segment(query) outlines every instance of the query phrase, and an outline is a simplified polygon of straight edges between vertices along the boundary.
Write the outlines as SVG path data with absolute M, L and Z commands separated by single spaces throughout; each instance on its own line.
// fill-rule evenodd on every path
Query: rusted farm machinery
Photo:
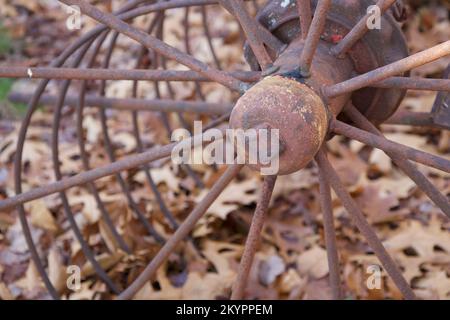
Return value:
M 21 127 L 15 159 L 15 195 L 0 202 L 0 209 L 17 208 L 32 258 L 50 294 L 56 300 L 59 296 L 48 277 L 45 266 L 34 245 L 23 203 L 58 192 L 67 218 L 86 257 L 90 261 L 98 275 L 119 299 L 130 299 L 156 272 L 181 240 L 186 238 L 207 209 L 242 168 L 239 164 L 231 165 L 184 221 L 179 224 L 165 207 L 161 196 L 157 197 L 163 212 L 175 231 L 169 239 L 162 239 L 133 201 L 131 190 L 119 173 L 134 168 L 149 169 L 146 165 L 153 161 L 170 156 L 175 144 L 143 150 L 137 121 L 133 123 L 139 154 L 117 159 L 109 142 L 105 141 L 111 163 L 102 167 L 91 168 L 84 145 L 82 132 L 83 110 L 88 105 L 100 106 L 103 130 L 107 131 L 105 107 L 131 111 L 135 120 L 144 111 L 204 114 L 211 116 L 210 128 L 228 122 L 232 128 L 256 128 L 261 125 L 279 129 L 282 148 L 280 155 L 280 174 L 288 174 L 300 170 L 313 160 L 319 168 L 320 193 L 331 286 L 334 299 L 342 298 L 340 275 L 331 202 L 331 187 L 333 189 L 389 275 L 405 298 L 414 299 L 415 295 L 359 208 L 346 190 L 327 158 L 326 141 L 334 135 L 342 135 L 384 151 L 446 215 L 450 218 L 450 201 L 414 166 L 415 162 L 450 173 L 450 161 L 385 139 L 377 126 L 386 122 L 422 126 L 449 127 L 450 115 L 448 110 L 450 83 L 448 79 L 421 79 L 407 77 L 410 70 L 450 54 L 450 40 L 413 55 L 409 54 L 398 20 L 404 18 L 402 1 L 390 0 L 269 0 L 264 6 L 258 7 L 256 17 L 250 16 L 246 0 L 178 0 L 158 1 L 132 0 L 114 14 L 103 12 L 82 0 L 59 0 L 65 4 L 78 6 L 83 14 L 96 20 L 99 25 L 69 45 L 49 68 L 0 68 L 0 77 L 29 77 L 42 79 L 34 95 L 27 98 L 28 110 Z M 133 210 L 152 236 L 161 243 L 161 249 L 129 287 L 121 291 L 95 259 L 94 254 L 77 226 L 65 192 L 75 186 L 87 186 L 95 198 L 105 220 L 123 250 L 129 250 L 106 212 L 93 181 L 109 175 L 115 175 Z M 22 188 L 22 154 L 29 124 L 39 102 L 54 105 L 53 142 L 52 147 L 56 182 L 24 192 Z M 190 56 L 188 39 L 185 52 L 164 43 L 160 32 L 166 10 L 184 8 L 188 19 L 189 10 L 202 10 L 204 33 L 215 61 L 214 67 Z M 231 71 L 223 69 L 210 36 L 206 17 L 210 6 L 221 6 L 237 19 L 246 38 L 244 54 L 251 71 Z M 199 95 L 196 101 L 145 100 L 136 98 L 136 90 L 132 99 L 112 99 L 105 96 L 105 82 L 115 80 L 133 80 L 136 88 L 140 80 L 166 83 L 184 81 L 195 82 Z M 58 152 L 58 131 L 61 121 L 61 109 L 66 104 L 76 106 L 80 153 L 85 170 L 74 176 L 64 177 L 59 167 Z M 243 297 L 248 276 L 277 176 L 265 176 L 231 298 L 238 299 Z M 119 33 L 142 44 L 141 56 L 136 57 L 135 70 L 114 70 L 109 67 Z M 408 89 L 440 91 L 433 110 L 426 114 L 396 113 L 398 107 Z M 232 108 L 201 99 L 202 84 L 216 82 L 239 94 L 236 104 Z M 369 30 L 367 7 L 376 4 L 382 13 L 380 30 Z M 152 14 L 148 30 L 140 30 L 131 24 L 134 18 Z M 43 94 L 52 79 L 64 80 L 56 97 Z M 87 95 L 86 80 L 98 80 L 101 84 L 97 96 Z M 77 97 L 66 95 L 73 80 L 83 81 Z M 188 71 L 166 69 L 165 58 L 187 67 Z M 159 191 L 148 174 L 148 182 L 157 196 Z M 93 68 L 94 62 L 101 58 L 101 68 Z M 185 23 L 184 34 L 189 38 L 189 24 Z M 106 55 L 98 56 L 101 48 L 106 48 Z M 142 61 L 154 58 L 146 65 Z

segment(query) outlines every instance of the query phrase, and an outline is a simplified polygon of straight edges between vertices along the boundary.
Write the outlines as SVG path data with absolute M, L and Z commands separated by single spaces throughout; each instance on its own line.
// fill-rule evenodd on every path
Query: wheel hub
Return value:
M 288 77 L 278 75 L 265 78 L 250 89 L 238 100 L 231 114 L 230 124 L 233 129 L 244 129 L 257 128 L 263 126 L 279 130 L 280 144 L 282 152 L 279 156 L 279 174 L 288 174 L 299 170 L 307 165 L 318 151 L 324 140 L 328 129 L 328 112 L 324 103 L 318 94 L 308 86 Z M 255 169 L 260 170 L 260 165 L 249 165 Z
M 358 74 L 364 73 L 399 60 L 408 56 L 408 51 L 406 42 L 400 27 L 394 17 L 396 17 L 395 11 L 389 11 L 381 17 L 382 30 L 373 30 L 365 35 L 364 39 L 358 42 L 348 53 L 346 58 L 352 62 L 352 71 Z M 272 0 L 256 14 L 258 21 L 275 35 L 279 39 L 290 46 L 294 42 L 298 40 L 300 33 L 299 15 L 295 0 Z M 321 45 L 334 45 L 347 34 L 352 27 L 366 14 L 368 7 L 375 4 L 376 0 L 334 0 L 333 5 L 327 15 L 326 27 L 321 37 Z M 405 94 L 405 90 L 397 89 L 364 88 L 355 92 L 350 96 L 355 107 L 374 123 L 379 124 L 389 118 L 397 109 Z M 248 62 L 254 70 L 260 68 L 250 48 L 246 46 L 245 55 Z M 328 64 L 327 69 L 338 68 L 339 64 Z M 317 0 L 310 1 L 314 9 L 317 4 Z M 276 58 L 285 53 L 277 52 Z

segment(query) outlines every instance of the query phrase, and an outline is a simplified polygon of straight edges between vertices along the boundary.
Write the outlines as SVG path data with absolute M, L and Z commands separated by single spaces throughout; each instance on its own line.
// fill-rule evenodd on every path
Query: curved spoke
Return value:
M 118 296 L 118 299 L 131 299 L 144 284 L 151 279 L 155 272 L 173 251 L 180 242 L 187 236 L 214 201 L 231 181 L 235 178 L 242 168 L 243 165 L 236 164 L 230 166 L 217 182 L 214 185 L 209 192 L 195 208 L 186 219 L 179 227 L 173 235 L 164 245 L 158 253 L 147 266 L 143 272 L 139 276 L 127 289 Z
M 97 274 L 112 292 L 119 293 L 119 289 L 114 282 L 96 259 L 95 255 L 87 242 L 84 238 L 82 232 L 75 219 L 75 216 L 69 203 L 69 199 L 64 191 L 60 191 L 59 196 L 62 203 L 63 211 L 75 236 L 87 261 L 90 263 Z M 57 181 L 61 181 L 63 177 L 60 165 L 59 146 L 59 131 L 61 120 L 64 97 L 67 93 L 71 83 L 71 80 L 64 80 L 58 91 L 58 96 L 53 118 L 51 140 L 51 156 L 55 178 Z M 77 67 L 81 63 L 91 44 L 92 43 L 88 43 L 83 46 L 73 61 L 73 67 Z
M 368 12 L 349 32 L 342 40 L 331 49 L 331 52 L 336 56 L 340 56 L 344 54 L 353 47 L 355 43 L 363 37 L 369 30 L 367 26 L 367 20 L 370 19 L 373 14 Z M 398 0 L 379 0 L 376 4 L 380 9 L 382 14 L 394 4 Z
M 331 6 L 331 0 L 319 0 L 311 24 L 304 46 L 300 59 L 300 71 L 303 77 L 308 77 L 310 74 L 310 69 L 313 59 L 315 53 L 321 36 L 324 30 L 328 11 Z
M 343 205 L 352 217 L 355 224 L 366 239 L 368 243 L 400 291 L 406 299 L 416 299 L 415 295 L 399 269 L 386 250 L 371 227 L 367 222 L 363 214 L 349 194 L 340 180 L 338 175 L 332 167 L 327 158 L 324 150 L 320 150 L 317 155 L 316 159 L 327 180 L 330 184 L 340 199 Z
M 331 98 L 350 92 L 369 86 L 377 82 L 410 70 L 414 68 L 438 59 L 450 54 L 450 40 L 433 47 L 410 56 L 388 65 L 376 69 L 348 80 L 334 85 L 328 86 L 323 89 L 324 94 L 329 98 Z
M 334 300 L 344 299 L 341 288 L 340 272 L 339 263 L 339 258 L 337 250 L 337 243 L 336 238 L 332 205 L 331 191 L 330 186 L 325 176 L 325 172 L 319 169 L 320 202 L 322 211 L 327 255 L 329 270 L 329 276 L 330 286 L 332 290 L 332 296 Z
M 154 50 L 160 54 L 174 60 L 207 77 L 215 81 L 224 85 L 233 90 L 240 91 L 244 91 L 247 87 L 247 85 L 239 80 L 221 71 L 211 67 L 183 52 L 148 34 L 141 30 L 134 27 L 115 16 L 111 14 L 103 12 L 95 7 L 82 0 L 58 0 L 68 5 L 76 5 L 80 7 L 81 12 L 117 31 L 126 35 L 130 38 L 135 40 L 150 49 Z
M 202 17 L 202 22 L 204 26 L 204 32 L 207 39 L 208 45 L 214 61 L 217 68 L 220 70 L 222 69 L 220 63 L 217 58 L 209 31 L 209 29 L 206 25 L 206 9 L 202 5 L 201 9 Z M 189 20 L 190 12 L 190 8 L 186 6 L 185 10 L 184 23 L 184 45 L 186 53 L 191 54 L 191 48 L 189 32 L 190 32 L 190 24 Z M 201 87 L 198 81 L 195 81 L 195 92 L 197 97 L 204 101 L 205 99 L 204 95 L 201 89 Z
M 244 253 L 243 253 L 239 267 L 238 275 L 234 284 L 231 297 L 232 300 L 238 300 L 243 299 L 248 278 L 257 247 L 261 238 L 261 234 L 266 217 L 270 201 L 277 177 L 278 176 L 266 176 L 263 182 L 262 189 L 252 220 L 250 228 L 245 245 Z
M 351 126 L 335 119 L 331 124 L 332 130 L 333 132 L 364 143 L 368 145 L 382 150 L 388 153 L 392 153 L 393 155 L 403 157 L 422 164 L 450 173 L 450 161 L 446 159 L 394 142 L 387 139 Z
M 212 42 L 212 37 L 209 28 L 208 23 L 208 19 L 206 9 L 203 5 L 201 8 L 202 22 L 204 34 L 206 38 L 210 52 L 212 56 L 214 62 L 217 68 L 217 69 L 221 70 L 222 69 L 221 64 L 218 57 L 217 56 L 216 51 Z M 188 23 L 186 20 L 186 30 L 188 27 Z M 188 37 L 185 38 L 188 39 Z
M 127 244 L 116 228 L 110 214 L 106 208 L 97 189 L 94 182 L 89 182 L 86 186 L 93 197 L 105 223 L 116 242 L 124 252 L 131 255 L 132 252 Z M 83 121 L 84 101 L 85 95 L 87 88 L 87 82 L 83 81 L 81 85 L 79 102 L 76 107 L 76 119 L 77 137 L 81 160 L 84 171 L 90 170 L 89 156 L 85 146 Z M 95 45 L 94 52 L 97 54 L 109 33 L 108 32 L 104 32 Z M 89 59 L 88 66 L 91 67 L 95 61 L 96 54 L 93 54 Z
M 439 192 L 429 180 L 411 163 L 407 160 L 394 154 L 387 152 L 386 154 L 391 158 L 397 166 L 405 172 L 428 197 L 450 218 L 450 203 L 446 196 Z M 349 105 L 346 109 L 345 112 L 356 125 L 365 130 L 382 137 L 381 132 L 372 124 L 353 106 Z
M 145 164 L 142 168 L 149 186 L 153 193 L 155 197 L 157 204 L 164 216 L 170 224 L 174 230 L 178 227 L 178 223 L 172 213 L 166 205 L 160 192 L 150 173 L 151 169 L 149 165 Z M 131 113 L 133 132 L 135 139 L 136 143 L 137 151 L 141 153 L 145 150 L 141 135 L 140 125 L 138 119 L 140 114 L 136 111 L 132 111 Z M 151 66 L 151 62 L 144 62 L 144 56 L 149 52 L 145 47 L 141 46 L 138 56 L 136 60 L 136 68 L 147 67 Z M 163 14 L 159 14 L 152 22 L 149 26 L 148 33 L 152 33 L 158 22 L 158 21 Z M 132 94 L 132 98 L 137 98 L 138 94 L 139 81 L 133 81 Z
M 44 91 L 50 80 L 43 80 L 38 85 L 31 101 L 29 102 L 27 111 L 22 121 L 18 137 L 16 153 L 14 159 L 14 181 L 16 194 L 22 194 L 22 157 L 24 149 L 24 144 L 28 130 L 28 126 L 35 111 L 38 105 L 39 98 Z M 24 207 L 20 202 L 17 208 L 20 221 L 27 244 L 31 252 L 31 257 L 38 271 L 41 276 L 46 287 L 53 299 L 60 299 L 59 295 L 49 278 L 41 261 L 31 234 Z M 52 62 L 51 66 L 56 67 L 60 66 L 77 50 L 85 44 L 91 45 L 88 43 L 102 33 L 107 28 L 99 28 L 92 31 L 85 36 L 71 44 L 57 59 Z M 129 2 L 120 9 L 117 13 L 126 15 L 128 10 L 133 11 L 133 8 L 142 1 L 139 0 Z
M 42 79 L 33 95 L 10 94 L 11 101 L 28 102 L 28 109 L 19 131 L 14 161 L 14 179 L 16 195 L 0 201 L 0 211 L 16 207 L 31 257 L 51 296 L 58 299 L 59 294 L 50 280 L 51 270 L 47 270 L 31 234 L 24 203 L 59 192 L 63 211 L 88 263 L 90 262 L 98 276 L 119 299 L 130 299 L 145 285 L 182 241 L 192 241 L 189 234 L 214 201 L 238 174 L 244 165 L 233 165 L 229 167 L 183 223 L 179 224 L 167 207 L 151 175 L 150 162 L 168 158 L 176 147 L 186 144 L 191 148 L 206 143 L 196 137 L 145 151 L 138 122 L 141 111 L 157 112 L 169 135 L 175 122 L 189 131 L 191 127 L 186 119 L 211 119 L 205 130 L 229 119 L 233 104 L 206 102 L 207 93 L 199 82 L 216 82 L 242 94 L 255 82 L 271 72 L 273 60 L 287 45 L 281 41 L 255 18 L 250 15 L 245 0 L 129 0 L 121 9 L 110 14 L 103 12 L 86 0 L 58 0 L 68 5 L 75 5 L 100 24 L 72 43 L 46 68 L 31 68 L 0 66 L 0 77 Z M 97 261 L 97 253 L 85 239 L 82 231 L 75 221 L 67 190 L 73 187 L 85 188 L 93 197 L 102 216 L 119 247 L 130 254 L 130 249 L 114 225 L 99 193 L 95 181 L 114 174 L 131 209 L 157 241 L 161 242 L 162 249 L 123 293 L 119 294 L 123 283 L 113 281 L 108 270 Z M 414 293 L 356 204 L 339 179 L 338 175 L 329 162 L 324 145 L 315 157 L 319 170 L 320 199 L 323 216 L 324 239 L 327 252 L 330 285 L 334 299 L 343 299 L 331 195 L 332 187 L 361 232 L 405 298 L 414 299 Z M 449 218 L 450 202 L 417 168 L 413 161 L 450 173 L 450 161 L 388 140 L 382 134 L 358 109 L 350 105 L 344 111 L 352 121 L 350 125 L 332 118 L 329 124 L 330 132 L 343 135 L 384 151 Z M 429 49 L 337 84 L 330 82 L 316 90 L 325 100 L 368 87 L 440 91 L 441 96 L 450 90 L 450 79 L 420 79 L 400 76 L 411 69 L 450 54 L 450 40 Z M 254 71 L 225 72 L 221 68 L 207 24 L 206 5 L 221 5 L 237 19 L 246 35 L 242 34 L 264 72 Z M 23 153 L 32 118 L 40 103 L 48 104 L 54 114 L 51 139 L 51 148 L 55 182 L 23 192 L 24 159 Z M 288 5 L 297 5 L 298 12 L 301 31 L 299 71 L 303 77 L 309 77 L 316 52 L 321 42 L 332 0 L 315 0 L 315 14 L 311 14 L 311 0 L 291 0 Z M 232 289 L 231 299 L 242 299 L 268 211 L 269 204 L 277 176 L 266 176 L 264 180 L 246 241 L 236 281 Z M 141 211 L 125 175 L 127 170 L 143 170 L 162 212 L 174 230 L 174 235 L 166 242 Z M 81 173 L 74 176 L 65 175 L 60 160 L 60 132 L 66 105 L 74 107 L 78 142 L 82 165 Z M 107 108 L 131 112 L 132 120 L 137 154 L 117 159 L 107 123 Z M 93 169 L 87 151 L 83 123 L 84 107 L 97 107 L 102 125 L 103 140 L 110 163 Z M 134 70 L 108 70 L 111 57 L 117 51 L 116 41 L 120 34 L 140 43 L 141 50 Z M 168 44 L 163 39 L 166 10 L 185 8 L 185 50 Z M 445 128 L 443 99 L 437 99 L 432 113 L 397 112 L 389 121 Z M 366 14 L 337 45 L 331 47 L 331 54 L 341 56 L 347 53 L 368 31 Z M 111 80 L 133 80 L 133 96 L 126 99 L 106 98 L 106 82 Z M 195 34 L 205 38 L 213 59 L 209 65 L 197 59 L 191 54 L 189 36 Z M 156 98 L 152 100 L 138 99 L 138 81 L 151 81 Z M 194 87 L 186 101 L 176 101 L 176 88 L 172 81 L 192 81 L 186 91 Z M 151 14 L 151 28 L 145 32 L 132 24 L 134 18 Z M 189 165 L 180 164 L 180 168 L 193 178 L 197 187 L 203 188 L 203 181 Z M 193 6 L 198 6 L 201 21 L 190 30 L 189 9 Z M 44 94 L 50 80 L 65 80 L 60 83 L 56 81 L 58 95 Z M 385 12 L 397 1 L 393 0 L 372 1 Z M 167 70 L 169 59 L 174 61 L 189 71 Z M 82 80 L 81 84 L 73 87 L 75 95 L 67 95 L 72 80 Z M 100 86 L 90 87 L 88 80 L 99 80 Z M 111 39 L 109 46 L 102 49 L 104 39 Z M 174 123 L 166 112 L 175 112 Z M 88 90 L 99 91 L 100 95 L 88 94 Z M 253 0 L 253 4 L 258 12 L 258 4 Z

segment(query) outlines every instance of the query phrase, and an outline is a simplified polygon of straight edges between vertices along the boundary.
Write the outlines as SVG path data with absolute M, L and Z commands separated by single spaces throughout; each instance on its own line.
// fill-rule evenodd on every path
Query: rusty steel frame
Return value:
M 212 80 L 199 74 L 198 72 L 192 71 L 166 70 L 118 70 L 91 68 L 80 69 L 74 68 L 48 68 L 0 67 L 0 78 L 7 78 L 53 79 L 52 80 L 62 79 L 81 80 L 122 80 L 145 81 L 169 81 L 173 82 L 180 81 L 211 82 Z M 416 78 L 400 77 L 391 77 L 374 83 L 368 86 L 379 88 L 392 88 L 418 90 L 445 91 L 450 91 L 450 79 L 444 79 Z M 253 83 L 258 81 L 261 77 L 261 73 L 257 71 L 235 71 L 227 73 L 232 77 L 236 78 L 244 82 Z M 17 94 L 13 97 L 20 102 L 25 102 L 26 99 L 20 99 Z M 30 71 L 32 76 L 28 75 Z
M 138 111 L 159 111 L 169 133 L 171 131 L 166 112 L 175 112 L 182 124 L 186 125 L 183 113 L 187 112 L 217 116 L 206 128 L 213 127 L 229 119 L 233 105 L 206 102 L 199 83 L 210 81 L 219 83 L 234 91 L 245 92 L 251 84 L 260 80 L 264 73 L 256 71 L 224 72 L 216 54 L 207 24 L 206 5 L 220 4 L 238 20 L 262 70 L 270 69 L 273 61 L 266 48 L 279 53 L 287 46 L 248 14 L 243 0 L 222 1 L 202 0 L 173 0 L 148 4 L 141 0 L 130 1 L 115 14 L 105 13 L 82 0 L 59 0 L 65 4 L 79 6 L 82 12 L 102 24 L 87 33 L 68 47 L 48 68 L 0 67 L 0 77 L 42 79 L 33 96 L 14 94 L 10 98 L 15 101 L 27 102 L 29 107 L 21 126 L 14 160 L 15 196 L 0 201 L 0 210 L 17 209 L 31 256 L 51 296 L 57 300 L 59 296 L 48 277 L 32 238 L 23 203 L 56 193 L 60 196 L 65 214 L 86 257 L 102 280 L 119 299 L 131 299 L 151 278 L 181 241 L 187 237 L 198 221 L 224 189 L 239 173 L 244 165 L 231 165 L 194 209 L 185 221 L 179 224 L 167 208 L 151 176 L 149 162 L 169 157 L 176 143 L 145 150 L 140 134 Z M 93 196 L 106 223 L 122 250 L 130 254 L 130 249 L 112 222 L 93 182 L 109 175 L 115 175 L 129 206 L 154 240 L 161 244 L 161 249 L 129 287 L 122 291 L 100 266 L 76 224 L 65 191 L 72 187 L 86 185 Z M 343 298 L 330 189 L 334 190 L 372 249 L 406 299 L 415 299 L 414 293 L 343 185 L 327 158 L 324 141 L 323 146 L 315 157 L 319 170 L 320 201 L 323 215 L 323 225 L 328 259 L 330 284 L 334 300 Z M 337 110 L 329 125 L 329 132 L 347 137 L 384 151 L 450 219 L 450 202 L 409 160 L 450 173 L 450 161 L 388 140 L 381 133 L 368 119 L 349 103 L 343 110 Z M 398 76 L 412 69 L 450 54 L 450 40 L 434 47 L 344 81 L 324 86 L 320 90 L 324 97 L 329 100 L 366 87 L 445 91 L 450 91 L 450 79 L 417 79 Z M 51 147 L 55 182 L 24 192 L 22 188 L 22 156 L 29 124 L 39 102 L 54 106 Z M 231 299 L 243 299 L 248 276 L 261 234 L 277 176 L 269 176 L 264 178 L 261 195 L 257 203 Z M 302 38 L 305 45 L 299 58 L 301 75 L 309 78 L 313 60 L 327 21 L 327 13 L 332 4 L 332 0 L 319 0 L 311 20 L 310 1 L 297 0 Z M 142 169 L 162 212 L 175 232 L 167 241 L 153 227 L 134 201 L 130 187 L 120 173 L 134 168 Z M 60 168 L 58 134 L 64 104 L 76 107 L 77 138 L 84 172 L 66 178 Z M 137 146 L 138 154 L 116 159 L 107 124 L 105 107 L 132 112 L 133 132 Z M 110 164 L 91 169 L 83 137 L 83 109 L 88 106 L 99 107 L 103 136 Z M 194 58 L 190 53 L 189 34 L 189 9 L 193 6 L 200 6 L 204 33 L 216 67 L 210 66 Z M 165 10 L 185 7 L 185 53 L 167 44 L 162 38 Z M 120 34 L 135 40 L 142 45 L 135 70 L 110 70 L 109 63 Z M 335 56 L 342 56 L 368 32 L 365 15 L 331 51 Z M 386 122 L 428 126 L 438 128 L 430 114 L 400 111 Z M 107 98 L 105 94 L 106 84 L 110 80 L 133 80 L 133 98 L 123 99 Z M 175 101 L 171 81 L 195 81 L 197 101 Z M 138 82 L 146 80 L 154 82 L 157 99 L 146 100 L 137 98 Z M 132 18 L 155 12 L 156 17 L 146 32 L 128 24 Z M 92 68 L 101 47 L 109 34 L 113 30 L 101 68 Z M 49 80 L 64 79 L 56 96 L 43 94 Z M 102 80 L 98 95 L 86 95 L 88 80 Z M 166 70 L 166 59 L 172 59 L 188 67 L 188 71 Z M 165 70 L 156 70 L 158 64 L 142 65 L 142 57 L 150 52 Z M 68 94 L 72 80 L 82 80 L 79 98 Z M 165 83 L 172 99 L 161 99 L 159 82 Z M 357 127 L 352 126 L 336 119 L 341 111 L 345 113 Z M 377 2 L 384 12 L 394 4 L 394 0 L 381 0 Z M 188 165 L 184 169 L 202 188 L 202 182 Z M 91 47 L 87 68 L 78 68 Z M 74 54 L 75 58 L 68 67 L 61 67 Z M 192 146 L 195 137 L 184 142 Z
M 395 153 L 389 152 L 385 152 L 403 172 L 413 180 L 418 187 L 448 216 L 450 219 L 450 203 L 447 197 L 437 190 L 433 184 L 409 161 Z M 355 107 L 350 104 L 345 111 L 346 115 L 359 127 L 364 130 L 381 137 L 383 137 L 380 131 L 358 111 Z

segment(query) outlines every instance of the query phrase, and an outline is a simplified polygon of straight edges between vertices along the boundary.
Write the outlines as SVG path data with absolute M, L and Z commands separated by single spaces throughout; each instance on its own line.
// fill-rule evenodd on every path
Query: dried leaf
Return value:
M 307 275 L 316 279 L 322 278 L 328 274 L 329 270 L 328 268 L 327 255 L 325 250 L 318 246 L 314 246 L 313 248 L 309 250 L 302 253 L 297 259 L 297 267 L 300 273 L 300 274 Z

